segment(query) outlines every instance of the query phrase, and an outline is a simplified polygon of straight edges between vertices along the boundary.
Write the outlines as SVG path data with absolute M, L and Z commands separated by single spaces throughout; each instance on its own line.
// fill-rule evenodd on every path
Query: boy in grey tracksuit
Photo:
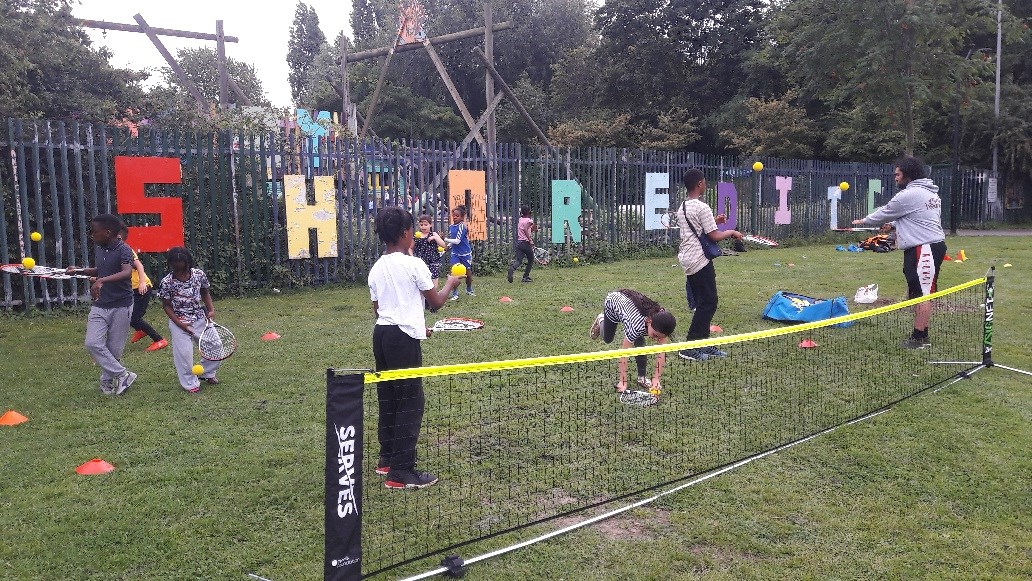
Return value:
M 864 218 L 852 221 L 854 225 L 894 224 L 897 236 L 897 247 L 904 250 L 903 270 L 908 284 L 908 298 L 916 298 L 935 292 L 940 267 L 946 253 L 945 234 L 941 224 L 941 200 L 938 195 L 938 188 L 927 176 L 924 164 L 914 157 L 904 157 L 897 162 L 895 170 L 895 181 L 902 189 L 887 203 Z M 902 342 L 901 347 L 909 349 L 923 349 L 931 345 L 928 335 L 928 329 L 931 311 L 931 303 L 926 301 L 915 306 L 914 330 L 910 336 Z

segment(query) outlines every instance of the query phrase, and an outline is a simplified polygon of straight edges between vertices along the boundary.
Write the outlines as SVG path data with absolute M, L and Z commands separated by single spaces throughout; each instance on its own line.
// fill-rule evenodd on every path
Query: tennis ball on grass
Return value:
M 204 370 L 203 366 L 199 364 L 196 364 L 192 367 L 191 372 L 195 375 L 199 375 L 204 372 Z
M 839 184 L 839 188 L 843 191 L 844 191 L 848 190 L 850 186 L 848 182 L 843 181 Z
M 461 264 L 457 263 L 452 266 L 450 272 L 452 276 L 463 277 L 467 275 L 467 270 L 465 266 Z
M 42 238 L 42 234 L 36 231 L 35 231 L 30 234 L 30 239 L 35 242 L 39 242 Z
M 763 163 L 759 161 L 755 161 L 752 166 L 752 169 L 757 172 L 762 171 L 764 167 Z
M 22 261 L 22 265 L 25 269 L 30 270 L 34 268 L 36 264 L 34 259 L 30 257 L 25 257 Z

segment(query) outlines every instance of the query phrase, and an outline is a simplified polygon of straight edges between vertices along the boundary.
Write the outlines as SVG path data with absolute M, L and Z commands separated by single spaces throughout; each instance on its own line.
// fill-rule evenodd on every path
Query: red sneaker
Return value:
M 144 337 L 147 336 L 146 332 L 142 331 L 136 331 L 132 336 L 130 340 L 131 343 L 135 343 L 139 341 Z
M 164 348 L 168 346 L 168 342 L 164 339 L 160 339 L 149 346 L 146 350 L 148 352 L 153 352 Z

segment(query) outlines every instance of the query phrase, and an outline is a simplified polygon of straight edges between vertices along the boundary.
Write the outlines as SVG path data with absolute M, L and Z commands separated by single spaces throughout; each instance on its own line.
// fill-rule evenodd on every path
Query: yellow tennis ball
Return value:
M 850 186 L 848 182 L 843 181 L 839 184 L 840 190 L 844 191 L 848 190 Z
M 467 272 L 466 268 L 463 264 L 457 263 L 452 266 L 450 271 L 452 276 L 461 277 L 466 276 Z
M 572 258 L 572 262 L 577 263 L 579 262 L 579 258 L 575 256 L 575 257 Z
M 441 254 L 442 253 L 445 251 L 445 248 L 441 246 L 438 246 L 438 250 Z
M 30 270 L 34 268 L 36 264 L 35 260 L 30 257 L 25 257 L 22 261 L 22 265 L 25 269 Z
M 762 171 L 764 167 L 763 163 L 759 161 L 755 161 L 752 166 L 752 169 L 757 172 Z
M 199 375 L 204 372 L 204 370 L 203 366 L 199 364 L 194 364 L 191 370 L 191 372 L 195 375 Z
M 35 231 L 30 234 L 30 239 L 35 242 L 39 242 L 42 238 L 42 234 L 36 231 Z
M 422 232 L 420 231 L 416 231 L 414 235 L 416 239 L 417 238 L 423 238 L 424 236 Z

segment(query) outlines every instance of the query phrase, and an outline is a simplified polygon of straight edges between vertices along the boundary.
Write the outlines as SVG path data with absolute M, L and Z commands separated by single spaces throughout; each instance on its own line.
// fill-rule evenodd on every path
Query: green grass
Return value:
M 84 315 L 0 317 L 0 412 L 13 408 L 31 418 L 25 425 L 0 428 L 0 573 L 4 579 L 133 579 L 180 578 L 244 579 L 249 571 L 276 580 L 317 578 L 321 575 L 324 370 L 328 367 L 369 368 L 372 316 L 365 288 L 307 290 L 217 302 L 218 319 L 236 332 L 242 347 L 220 372 L 223 384 L 191 397 L 178 388 L 168 351 L 145 355 L 142 343 L 129 347 L 125 362 L 142 377 L 123 398 L 103 398 L 96 389 L 96 372 L 82 346 Z M 1032 554 L 1030 475 L 1032 471 L 1032 405 L 1028 377 L 994 368 L 936 394 L 919 396 L 868 422 L 850 426 L 616 518 L 472 567 L 468 579 L 848 578 L 873 577 L 1026 578 Z M 687 325 L 682 273 L 672 258 L 535 270 L 534 284 L 508 284 L 501 275 L 476 278 L 477 297 L 449 304 L 441 314 L 481 318 L 489 323 L 472 341 L 429 340 L 424 349 L 425 365 L 598 350 L 584 333 L 607 291 L 624 286 L 639 288 L 665 304 Z M 715 321 L 729 334 L 771 327 L 758 316 L 772 292 L 784 288 L 814 296 L 851 295 L 859 285 L 878 282 L 882 298 L 899 299 L 904 293 L 899 254 L 841 253 L 825 245 L 754 251 L 717 261 L 721 301 Z M 1032 370 L 1032 246 L 1027 238 L 950 238 L 950 254 L 963 247 L 971 260 L 943 266 L 942 288 L 980 276 L 990 264 L 1014 263 L 1014 268 L 998 269 L 994 360 Z M 80 477 L 73 468 L 97 456 L 118 467 L 110 476 Z M 166 321 L 158 308 L 148 318 L 161 330 Z M 284 338 L 262 343 L 258 336 L 272 329 Z M 496 301 L 503 293 L 515 300 L 506 306 Z M 574 313 L 559 314 L 562 305 L 574 306 Z

